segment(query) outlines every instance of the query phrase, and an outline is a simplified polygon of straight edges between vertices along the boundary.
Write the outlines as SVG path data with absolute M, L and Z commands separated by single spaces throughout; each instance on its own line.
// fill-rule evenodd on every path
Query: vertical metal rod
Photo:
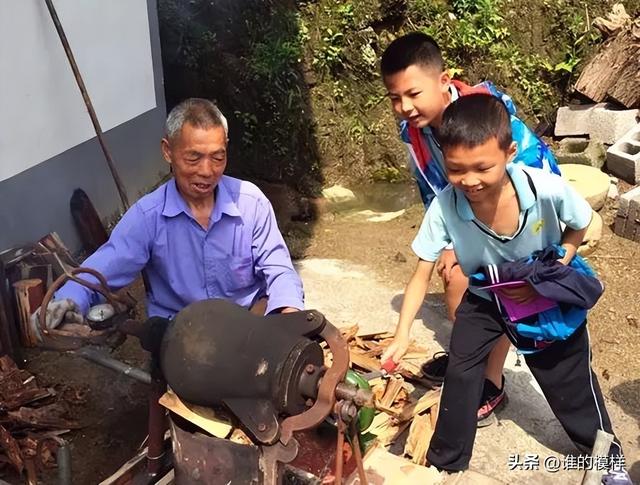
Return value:
M 61 440 L 62 442 L 58 448 L 57 457 L 58 473 L 59 485 L 71 485 L 71 456 L 69 444 L 65 441 Z
M 167 428 L 166 411 L 164 407 L 158 402 L 160 398 L 166 391 L 166 383 L 161 378 L 153 377 L 153 379 L 149 393 L 149 403 L 148 434 L 149 436 L 147 454 L 147 473 L 149 477 L 156 477 L 161 470 L 163 462 L 164 448 L 164 436 Z M 156 372 L 152 371 L 152 377 Z
M 345 424 L 342 419 L 338 411 L 337 422 L 337 432 L 338 430 L 337 438 L 336 455 L 335 478 L 334 485 L 342 485 L 343 466 L 344 460 L 343 450 L 346 428 Z
M 75 78 L 82 95 L 100 145 L 117 188 L 121 200 L 125 210 L 129 209 L 129 202 L 123 185 L 107 147 L 103 138 L 103 133 L 88 93 L 77 65 L 63 28 L 61 24 L 54 6 L 52 0 L 44 0 L 64 49 Z
M 351 429 L 352 441 L 352 446 L 354 455 L 356 462 L 359 479 L 359 485 L 368 485 L 366 474 L 364 469 L 362 452 L 360 448 L 358 424 L 358 420 L 354 419 L 350 425 Z

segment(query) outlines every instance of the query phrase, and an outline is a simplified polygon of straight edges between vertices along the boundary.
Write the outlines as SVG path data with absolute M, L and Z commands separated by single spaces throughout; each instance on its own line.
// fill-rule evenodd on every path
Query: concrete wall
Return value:
M 121 209 L 117 191 L 96 138 L 91 136 L 91 123 L 55 32 L 50 30 L 26 52 L 20 46 L 25 20 L 19 14 L 35 16 L 33 22 L 45 29 L 53 29 L 43 2 L 35 0 L 9 0 L 1 4 L 0 55 L 3 66 L 16 65 L 16 70 L 4 66 L 0 82 L 0 167 L 0 250 L 35 240 L 54 230 L 72 250 L 79 249 L 80 245 L 69 210 L 70 196 L 76 188 L 81 188 L 88 194 L 101 217 L 110 218 Z M 169 169 L 160 154 L 159 145 L 166 113 L 164 98 L 156 0 L 116 0 L 104 3 L 57 0 L 55 4 L 104 130 L 106 141 L 126 189 L 130 202 L 134 202 L 160 179 Z M 14 22 L 10 26 L 6 20 L 10 12 Z M 28 79 L 30 74 L 43 77 L 37 80 Z M 35 69 L 40 63 L 50 70 Z M 56 86 L 56 92 L 52 93 L 49 85 Z

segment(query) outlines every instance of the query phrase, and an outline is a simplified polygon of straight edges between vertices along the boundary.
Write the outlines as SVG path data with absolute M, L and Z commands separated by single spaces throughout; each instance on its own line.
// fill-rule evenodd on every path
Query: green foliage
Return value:
M 540 115 L 549 109 L 550 102 L 557 91 L 565 87 L 590 46 L 599 39 L 599 35 L 588 25 L 585 18 L 586 5 L 568 0 L 542 0 L 544 9 L 555 14 L 538 19 L 550 23 L 554 41 L 553 46 L 536 53 L 533 45 L 524 45 L 519 38 L 522 22 L 530 21 L 524 12 L 519 12 L 511 0 L 451 0 L 447 3 L 427 0 L 412 0 L 410 4 L 410 13 L 416 17 L 412 24 L 435 38 L 440 46 L 449 65 L 457 70 L 469 67 L 476 73 L 502 84 L 530 114 Z M 544 25 L 535 25 L 536 29 L 542 29 Z
M 561 32 L 566 36 L 567 40 L 562 53 L 561 61 L 553 63 L 545 60 L 544 66 L 551 73 L 555 73 L 559 79 L 566 75 L 569 79 L 577 65 L 581 62 L 588 47 L 596 42 L 601 40 L 601 36 L 597 30 L 590 28 L 582 10 L 570 10 L 567 12 L 564 0 L 545 0 L 545 4 L 550 8 L 555 9 L 564 9 L 565 14 L 560 24 L 556 19 L 556 22 L 553 27 L 554 32 Z
M 402 181 L 406 177 L 398 168 L 390 166 L 383 166 L 373 171 L 372 176 L 372 180 L 376 182 L 380 182 L 395 183 Z
M 255 78 L 272 83 L 276 83 L 279 90 L 286 90 L 291 82 L 297 81 L 297 68 L 301 61 L 303 53 L 303 43 L 308 38 L 299 15 L 288 11 L 278 11 L 276 14 L 265 20 L 259 19 L 254 27 L 260 34 L 256 35 L 250 39 L 249 52 L 247 65 Z
M 420 30 L 432 35 L 441 46 L 449 71 L 471 83 L 489 79 L 513 97 L 523 118 L 540 118 L 552 112 L 600 37 L 588 23 L 596 16 L 605 14 L 615 0 L 298 0 L 245 0 L 241 2 L 212 2 L 208 0 L 158 0 L 168 105 L 189 95 L 204 96 L 217 100 L 224 112 L 230 113 L 232 139 L 243 142 L 230 144 L 233 157 L 256 178 L 286 181 L 309 187 L 323 176 L 332 181 L 365 178 L 393 182 L 409 176 L 403 165 L 406 160 L 378 70 L 378 60 L 391 39 L 410 31 Z
M 334 72 L 344 65 L 344 53 L 343 49 L 344 41 L 344 33 L 330 29 L 332 28 L 326 28 L 323 32 L 321 43 L 313 59 L 313 66 L 322 71 Z

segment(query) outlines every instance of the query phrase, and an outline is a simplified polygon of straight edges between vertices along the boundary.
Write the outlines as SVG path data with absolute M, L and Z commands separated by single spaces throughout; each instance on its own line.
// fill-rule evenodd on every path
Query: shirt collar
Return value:
M 213 220 L 217 220 L 224 214 L 231 216 L 240 217 L 241 215 L 240 211 L 229 190 L 226 182 L 226 178 L 224 175 L 220 180 L 217 186 L 216 202 L 212 216 Z
M 454 85 L 452 82 L 449 86 L 449 90 L 451 95 L 450 103 L 451 101 L 451 103 L 455 101 L 459 98 L 459 94 L 458 90 Z
M 524 212 L 533 206 L 536 200 L 536 196 L 533 192 L 529 182 L 529 178 L 522 168 L 518 164 L 510 163 L 506 166 L 507 172 L 513 184 L 519 202 L 520 212 Z M 475 219 L 475 216 L 467 198 L 465 197 L 463 192 L 453 187 L 455 197 L 456 209 L 459 217 L 466 221 L 471 221 Z
M 241 216 L 240 212 L 229 191 L 226 184 L 224 175 L 220 180 L 216 188 L 216 202 L 211 217 L 212 220 L 219 220 L 224 213 L 230 216 Z M 165 196 L 165 203 L 162 215 L 168 217 L 173 217 L 178 215 L 183 212 L 192 218 L 192 215 L 187 203 L 179 192 L 174 177 L 167 184 Z
M 180 194 L 177 188 L 174 177 L 167 183 L 165 194 L 165 203 L 162 215 L 168 217 L 173 217 L 183 212 L 186 214 L 190 215 L 190 212 L 186 203 Z

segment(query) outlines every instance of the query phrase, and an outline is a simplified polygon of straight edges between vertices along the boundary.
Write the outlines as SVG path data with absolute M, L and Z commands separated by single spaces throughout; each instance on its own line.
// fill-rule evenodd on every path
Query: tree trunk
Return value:
M 575 86 L 576 90 L 596 102 L 600 102 L 610 98 L 628 108 L 640 107 L 640 22 L 636 21 L 612 39 L 608 40 L 586 66 L 582 72 Z

